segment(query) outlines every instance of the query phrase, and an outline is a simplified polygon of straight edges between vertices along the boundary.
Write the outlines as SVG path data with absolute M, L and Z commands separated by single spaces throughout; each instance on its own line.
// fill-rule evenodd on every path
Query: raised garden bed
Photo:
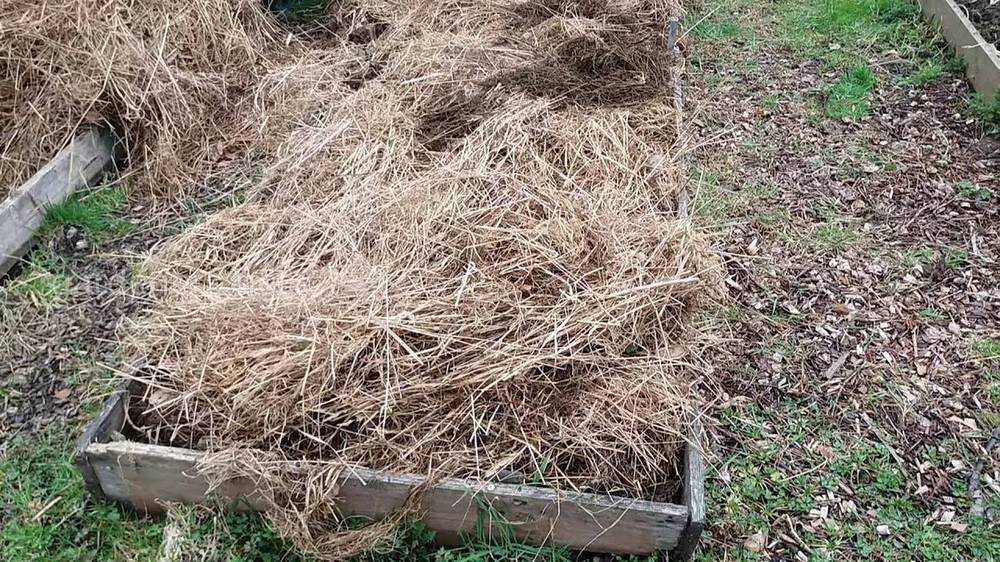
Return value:
M 957 0 L 958 4 L 965 9 L 967 14 L 980 33 L 986 40 L 993 43 L 995 47 L 1000 40 L 1000 4 L 995 0 Z
M 970 12 L 954 0 L 918 0 L 925 14 L 941 24 L 944 36 L 955 49 L 958 56 L 962 57 L 967 63 L 967 74 L 975 89 L 985 97 L 987 101 L 992 101 L 1000 85 L 1000 56 L 994 43 L 983 36 L 966 14 L 973 13 L 993 32 L 996 28 L 1000 15 L 995 14 L 1000 11 L 1000 4 L 990 7 L 987 2 L 968 1 L 963 3 L 969 5 L 984 4 L 985 10 Z M 995 11 L 994 15 L 984 18 L 987 10 Z
M 0 202 L 0 276 L 4 275 L 30 249 L 35 231 L 42 225 L 47 208 L 63 201 L 78 189 L 88 186 L 98 179 L 113 163 L 114 140 L 111 131 L 91 129 L 80 133 L 63 149 L 24 184 L 11 190 L 5 199 Z
M 462 533 L 471 533 L 481 516 L 490 527 L 501 525 L 479 511 L 482 503 L 502 514 L 519 538 L 533 544 L 558 544 L 582 552 L 644 555 L 659 551 L 668 552 L 671 560 L 688 560 L 701 534 L 705 522 L 703 462 L 697 448 L 689 445 L 683 454 L 681 492 L 675 503 L 654 502 L 606 495 L 561 492 L 536 486 L 480 482 L 461 479 L 445 479 L 435 482 L 424 495 L 422 522 L 435 531 L 438 542 L 445 545 L 459 544 Z M 162 513 L 169 503 L 202 504 L 223 504 L 234 510 L 265 511 L 269 507 L 250 480 L 233 478 L 211 492 L 205 476 L 196 468 L 204 453 L 194 450 L 141 443 L 124 439 L 132 392 L 123 389 L 111 396 L 102 412 L 87 428 L 76 444 L 76 462 L 90 490 L 146 514 Z M 412 491 L 426 482 L 424 477 L 358 469 L 346 472 L 339 482 L 338 507 L 343 515 L 378 520 L 405 504 Z

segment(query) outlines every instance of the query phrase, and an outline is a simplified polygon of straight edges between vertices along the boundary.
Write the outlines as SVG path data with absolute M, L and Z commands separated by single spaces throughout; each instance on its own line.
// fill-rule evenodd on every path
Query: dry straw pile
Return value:
M 161 194 L 178 190 L 197 179 L 202 168 L 218 159 L 217 149 L 232 129 L 226 109 L 252 85 L 259 67 L 265 63 L 264 53 L 280 43 L 279 28 L 257 0 L 116 1 L 92 0 L 0 0 L 0 143 L 4 149 L 0 164 L 0 186 L 9 187 L 26 179 L 71 138 L 73 131 L 83 124 L 110 123 L 125 134 L 134 161 L 145 165 L 143 180 L 149 190 Z
M 143 155 L 147 182 L 169 185 L 218 179 L 220 154 L 238 153 L 247 202 L 214 215 L 166 244 L 151 260 L 154 305 L 149 316 L 130 333 L 129 350 L 149 366 L 136 375 L 150 386 L 143 430 L 157 442 L 211 450 L 219 461 L 205 468 L 220 476 L 236 471 L 255 477 L 277 508 L 271 514 L 285 532 L 321 558 L 340 558 L 385 537 L 395 521 L 360 532 L 344 532 L 331 505 L 336 472 L 347 466 L 488 480 L 516 474 L 538 477 L 547 486 L 649 498 L 667 493 L 676 477 L 675 462 L 694 403 L 689 387 L 698 357 L 691 353 L 691 317 L 713 292 L 716 262 L 678 204 L 685 181 L 678 160 L 686 148 L 672 94 L 680 63 L 666 53 L 667 20 L 680 9 L 669 0 L 396 1 L 358 0 L 330 5 L 320 27 L 285 29 L 247 2 L 219 0 L 127 3 L 120 10 L 96 13 L 97 2 L 62 0 L 76 12 L 53 15 L 51 29 L 11 29 L 9 9 L 4 13 L 5 76 L 25 77 L 45 119 L 30 124 L 65 131 L 59 112 L 89 97 L 101 111 L 114 110 Z M 66 11 L 49 4 L 24 11 Z

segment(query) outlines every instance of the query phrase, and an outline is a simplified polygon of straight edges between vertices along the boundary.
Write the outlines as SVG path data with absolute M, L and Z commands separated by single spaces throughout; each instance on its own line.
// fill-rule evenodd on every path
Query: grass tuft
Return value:
M 824 0 L 808 3 L 807 25 L 810 30 L 825 35 L 842 37 L 849 40 L 869 42 L 898 36 L 905 32 L 903 25 L 919 17 L 919 9 L 916 4 L 907 0 Z
M 34 251 L 27 258 L 22 272 L 9 283 L 8 289 L 13 293 L 26 298 L 39 306 L 45 307 L 60 304 L 72 285 L 70 279 L 64 271 L 64 266 L 45 249 L 41 248 Z
M 901 82 L 906 85 L 913 87 L 921 87 L 933 82 L 942 76 L 945 71 L 945 67 L 943 63 L 935 59 L 929 59 L 922 62 L 915 72 L 903 78 Z
M 61 203 L 48 208 L 42 230 L 47 233 L 59 226 L 74 226 L 94 234 L 111 234 L 127 232 L 131 224 L 115 216 L 127 201 L 127 195 L 122 187 L 116 185 L 96 189 L 85 193 L 78 193 Z
M 697 25 L 692 32 L 695 36 L 704 39 L 725 39 L 734 38 L 740 36 L 744 30 L 736 23 L 732 21 L 720 21 L 706 20 Z
M 828 91 L 826 110 L 827 115 L 832 118 L 843 118 L 857 120 L 869 116 L 871 109 L 868 98 L 877 81 L 876 76 L 867 63 L 860 63 L 848 70 Z
M 974 347 L 975 352 L 978 358 L 984 361 L 1000 361 L 1000 339 L 987 338 L 975 342 Z
M 1000 94 L 996 95 L 991 102 L 987 102 L 983 95 L 976 93 L 970 102 L 970 106 L 974 114 L 981 122 L 985 131 L 989 134 L 994 135 L 1000 135 Z

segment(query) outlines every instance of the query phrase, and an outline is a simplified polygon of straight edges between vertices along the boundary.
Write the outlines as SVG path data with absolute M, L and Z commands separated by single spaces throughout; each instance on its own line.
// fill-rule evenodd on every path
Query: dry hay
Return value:
M 332 6 L 323 30 L 300 30 L 291 45 L 258 46 L 274 39 L 273 22 L 247 24 L 236 2 L 211 36 L 232 24 L 238 37 L 252 37 L 252 52 L 225 68 L 227 49 L 200 59 L 215 70 L 152 71 L 146 77 L 190 76 L 210 94 L 120 96 L 150 138 L 144 145 L 147 181 L 173 166 L 173 181 L 208 181 L 227 157 L 255 164 L 235 181 L 247 187 L 247 202 L 213 216 L 167 243 L 150 260 L 153 310 L 127 337 L 129 353 L 145 366 L 133 375 L 148 385 L 142 431 L 155 442 L 206 449 L 217 459 L 203 468 L 218 479 L 237 472 L 254 478 L 277 507 L 270 515 L 287 536 L 320 558 L 339 558 L 383 540 L 408 509 L 382 525 L 347 534 L 333 508 L 336 475 L 346 466 L 489 480 L 512 474 L 538 477 L 546 486 L 648 498 L 668 496 L 676 479 L 676 458 L 695 404 L 689 388 L 698 358 L 687 349 L 693 337 L 690 319 L 713 292 L 717 263 L 677 202 L 683 188 L 684 133 L 678 130 L 664 48 L 666 21 L 678 8 L 665 1 L 501 2 L 356 1 Z M 164 146 L 189 125 L 204 134 L 193 142 Z
M 123 132 L 137 162 L 146 163 L 145 183 L 154 191 L 164 194 L 192 180 L 198 167 L 213 158 L 211 152 L 224 137 L 226 110 L 236 95 L 251 84 L 266 49 L 278 40 L 277 28 L 257 0 L 131 1 L 110 3 L 94 0 L 66 0 L 46 1 L 4 0 L 0 12 L 0 90 L 5 93 L 0 111 L 0 141 L 4 148 L 0 168 L 0 185 L 12 186 L 29 176 L 83 124 L 111 124 Z

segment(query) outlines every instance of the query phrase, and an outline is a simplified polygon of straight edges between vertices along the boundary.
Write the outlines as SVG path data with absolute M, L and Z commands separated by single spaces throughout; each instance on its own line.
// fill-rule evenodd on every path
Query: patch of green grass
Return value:
M 946 319 L 944 314 L 939 310 L 935 308 L 926 308 L 921 310 L 918 314 L 920 319 L 926 322 L 940 322 Z
M 694 205 L 694 210 L 697 215 L 703 217 L 710 222 L 717 223 L 724 221 L 732 215 L 738 204 L 738 197 L 732 192 L 723 187 L 721 174 L 712 170 L 701 169 L 696 171 L 695 178 L 697 189 Z
M 947 269 L 961 269 L 969 264 L 969 255 L 967 251 L 957 248 L 943 249 L 939 250 L 928 247 L 910 251 L 903 255 L 901 261 L 903 266 L 908 269 L 917 266 L 926 266 L 940 261 Z
M 11 283 L 9 287 L 12 292 L 25 297 L 40 305 L 51 305 L 59 303 L 68 292 L 71 284 L 69 278 L 65 274 L 31 266 L 29 266 L 18 278 Z
M 224 512 L 220 509 L 186 505 L 176 505 L 169 510 L 164 545 L 161 549 L 161 559 L 180 560 L 223 560 L 231 562 L 271 561 L 302 562 L 311 559 L 296 552 L 293 546 L 278 535 L 260 514 L 252 513 L 240 513 Z
M 967 251 L 959 249 L 950 249 L 944 256 L 944 262 L 946 267 L 950 269 L 959 269 L 969 264 L 969 257 Z
M 792 29 L 816 38 L 827 39 L 845 47 L 859 48 L 877 44 L 897 44 L 908 40 L 920 18 L 919 6 L 909 0 L 807 0 L 790 4 L 787 23 Z
M 43 236 L 59 226 L 74 226 L 94 235 L 109 235 L 127 232 L 133 225 L 115 216 L 127 201 L 127 195 L 120 185 L 111 185 L 84 192 L 78 192 L 62 203 L 49 207 L 46 212 L 45 221 L 41 231 Z
M 900 81 L 904 84 L 913 87 L 921 87 L 935 81 L 945 72 L 944 64 L 938 60 L 934 59 L 929 59 L 922 62 L 916 71 L 905 77 Z
M 9 283 L 8 288 L 11 292 L 26 298 L 40 306 L 48 306 L 60 303 L 68 292 L 71 286 L 70 278 L 64 271 L 62 264 L 55 259 L 42 247 L 33 251 L 27 258 L 20 274 Z
M 780 208 L 759 212 L 755 217 L 755 222 L 766 229 L 773 230 L 778 229 L 792 222 L 792 217 L 789 209 Z
M 84 488 L 82 479 L 72 460 L 72 437 L 77 430 L 63 426 L 52 429 L 33 439 L 16 439 L 0 462 L 0 520 L 4 521 L 0 534 L 0 551 L 7 560 L 40 560 L 53 561 L 153 559 L 159 547 L 163 525 L 123 511 L 111 504 L 94 500 Z
M 822 0 L 811 3 L 812 9 L 808 21 L 810 29 L 825 34 L 855 35 L 868 38 L 883 34 L 885 26 L 895 24 L 905 19 L 919 16 L 919 9 L 914 3 L 907 0 Z
M 895 58 L 908 62 L 919 69 L 927 59 L 944 60 L 942 46 L 933 27 L 921 17 L 919 8 L 914 0 L 785 0 L 782 5 L 784 15 L 780 31 L 784 42 L 803 55 L 821 61 L 825 70 L 846 69 L 866 61 L 874 53 L 895 51 Z M 929 65 L 920 77 L 925 79 L 932 70 Z
M 987 338 L 975 341 L 973 348 L 975 353 L 980 360 L 987 361 L 1000 361 L 1000 339 Z
M 762 101 L 762 106 L 770 111 L 774 112 L 780 109 L 780 95 L 772 93 L 765 97 Z
M 987 102 L 983 95 L 976 93 L 970 101 L 970 107 L 974 115 L 979 119 L 987 133 L 993 135 L 1000 135 L 1000 95 L 996 95 L 991 102 Z
M 855 242 L 858 238 L 855 232 L 839 223 L 835 222 L 831 222 L 823 225 L 818 228 L 815 235 L 816 242 L 820 247 L 830 251 L 839 252 L 845 250 L 850 243 Z
M 963 180 L 957 184 L 956 189 L 960 197 L 967 199 L 976 200 L 987 202 L 992 200 L 993 192 L 987 188 L 974 183 L 968 180 Z
M 326 13 L 331 0 L 266 0 L 266 5 L 273 11 L 280 15 L 281 18 L 291 23 L 305 23 L 321 19 Z
M 907 268 L 911 268 L 917 265 L 924 265 L 932 263 L 936 256 L 936 251 L 932 248 L 921 248 L 919 249 L 910 251 L 905 254 L 902 259 L 903 265 Z
M 786 528 L 788 520 L 797 522 L 809 519 L 811 510 L 820 508 L 816 498 L 830 509 L 831 520 L 817 527 L 796 527 L 805 543 L 811 545 L 810 560 L 850 560 L 872 557 L 879 560 L 884 553 L 893 552 L 893 560 L 917 561 L 994 560 L 1000 551 L 995 531 L 988 522 L 970 517 L 961 520 L 969 526 L 964 534 L 924 522 L 935 506 L 925 505 L 914 497 L 915 484 L 905 465 L 898 464 L 889 447 L 877 439 L 839 427 L 810 400 L 788 400 L 765 410 L 751 402 L 724 410 L 720 422 L 737 438 L 725 461 L 709 468 L 709 527 L 727 537 L 747 537 L 758 531 L 767 531 L 771 539 Z M 703 543 L 699 560 L 769 560 L 794 556 L 779 543 L 774 552 L 754 553 L 738 542 L 726 544 L 710 541 Z M 968 492 L 961 488 L 964 476 L 956 475 L 956 487 L 952 495 L 960 502 L 967 502 Z M 947 463 L 957 452 L 948 450 L 929 460 L 935 464 Z M 885 524 L 892 530 L 889 536 L 877 535 L 875 526 Z M 852 500 L 855 509 L 846 512 L 839 500 Z M 831 503 L 822 499 L 830 492 L 838 499 Z M 968 505 L 959 504 L 959 513 L 967 513 Z M 999 495 L 992 495 L 990 505 L 998 503 Z
M 828 89 L 825 109 L 827 116 L 838 119 L 843 118 L 857 120 L 869 116 L 871 111 L 870 104 L 868 98 L 877 81 L 874 73 L 867 63 L 859 63 L 850 69 L 832 86 Z
M 692 31 L 695 36 L 704 39 L 722 39 L 738 37 L 744 32 L 743 28 L 736 22 L 729 20 L 723 20 L 721 21 L 709 19 L 698 24 Z

